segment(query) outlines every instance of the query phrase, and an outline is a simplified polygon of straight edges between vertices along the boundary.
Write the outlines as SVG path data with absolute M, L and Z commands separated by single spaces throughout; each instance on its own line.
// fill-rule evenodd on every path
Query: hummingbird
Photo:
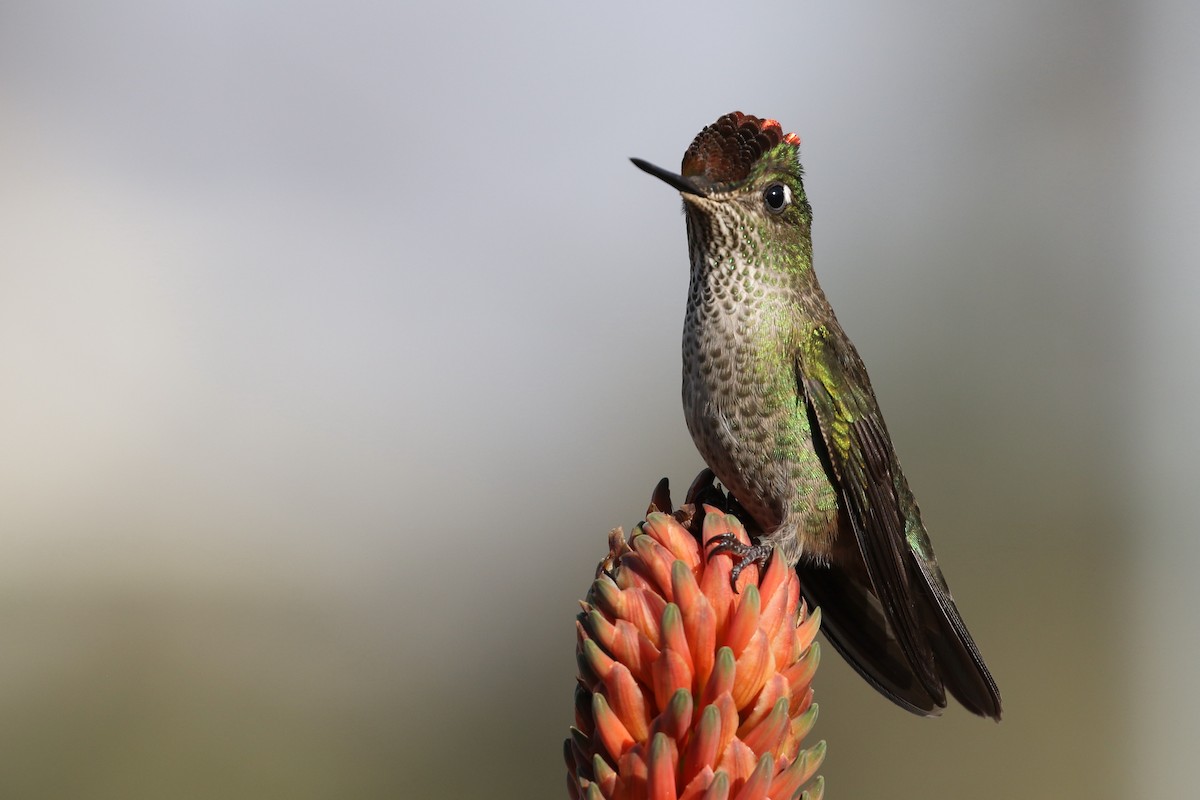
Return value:
M 729 536 L 717 542 L 709 556 L 724 552 L 735 558 L 734 577 L 750 564 L 780 557 L 797 570 L 808 604 L 821 607 L 825 637 L 869 684 L 902 708 L 925 717 L 942 713 L 948 692 L 972 713 L 1000 720 L 1000 693 L 959 613 L 937 561 L 914 498 L 899 463 L 864 364 L 836 317 L 813 271 L 812 212 L 804 187 L 797 135 L 783 132 L 778 121 L 732 112 L 702 130 L 687 149 L 678 175 L 634 157 L 633 164 L 681 192 L 689 247 L 690 277 L 683 333 L 683 403 L 688 430 L 706 463 L 763 532 L 750 546 Z

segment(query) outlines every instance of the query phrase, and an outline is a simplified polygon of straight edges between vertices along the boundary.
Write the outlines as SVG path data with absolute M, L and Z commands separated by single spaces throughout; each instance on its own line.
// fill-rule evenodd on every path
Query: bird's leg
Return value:
M 732 533 L 726 533 L 713 537 L 707 544 L 713 548 L 708 552 L 707 559 L 711 559 L 715 555 L 728 553 L 738 559 L 731 571 L 730 580 L 734 593 L 738 593 L 736 582 L 742 571 L 747 567 L 753 564 L 764 566 L 773 549 L 770 545 L 766 544 L 747 545 L 742 542 Z

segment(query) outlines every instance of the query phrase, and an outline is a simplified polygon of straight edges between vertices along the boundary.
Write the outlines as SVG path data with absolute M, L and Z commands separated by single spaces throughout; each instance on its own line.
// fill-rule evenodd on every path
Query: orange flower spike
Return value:
M 695 688 L 703 686 L 707 681 L 713 667 L 717 634 L 715 615 L 687 563 L 678 559 L 672 567 L 671 579 L 675 598 L 682 615 L 684 630 L 689 646 L 695 680 Z
M 726 533 L 747 544 L 750 538 L 737 519 L 714 508 L 723 502 L 710 477 L 701 476 L 689 491 L 689 503 L 673 514 L 651 513 L 627 541 L 617 528 L 609 536 L 609 548 L 576 621 L 578 675 L 575 709 L 576 724 L 564 744 L 570 800 L 793 800 L 806 784 L 812 784 L 808 800 L 819 800 L 824 784 L 811 780 L 824 754 L 823 745 L 803 750 L 802 743 L 817 718 L 811 683 L 820 652 L 814 640 L 821 616 L 804 608 L 796 574 L 770 560 L 764 569 L 747 568 L 735 592 L 729 584 L 731 557 L 706 558 L 702 542 Z M 668 488 L 662 483 L 652 499 L 653 508 L 671 509 Z M 716 499 L 701 512 L 694 503 L 705 497 Z

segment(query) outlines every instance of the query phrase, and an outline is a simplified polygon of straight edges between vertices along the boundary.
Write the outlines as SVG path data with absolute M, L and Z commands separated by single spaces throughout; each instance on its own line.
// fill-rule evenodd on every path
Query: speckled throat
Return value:
M 821 561 L 827 557 L 837 532 L 837 496 L 813 445 L 813 431 L 796 377 L 796 358 L 801 339 L 832 314 L 811 270 L 811 248 L 806 232 L 772 225 L 756 209 L 762 190 L 756 189 L 687 199 L 685 203 L 691 270 L 683 337 L 683 402 L 688 428 L 704 460 L 765 531 L 771 544 L 792 564 L 804 553 Z

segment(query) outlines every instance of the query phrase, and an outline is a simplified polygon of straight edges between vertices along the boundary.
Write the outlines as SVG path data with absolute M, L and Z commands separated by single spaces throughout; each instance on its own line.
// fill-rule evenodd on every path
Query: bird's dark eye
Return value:
M 791 194 L 790 189 L 786 184 L 780 183 L 773 183 L 764 190 L 764 201 L 769 211 L 776 214 L 781 213 L 791 200 Z

